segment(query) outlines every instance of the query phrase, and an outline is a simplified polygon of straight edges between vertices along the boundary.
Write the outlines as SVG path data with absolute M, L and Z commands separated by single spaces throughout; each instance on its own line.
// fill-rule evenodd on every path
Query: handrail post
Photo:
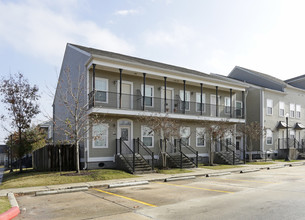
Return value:
M 182 162 L 183 158 L 182 155 L 182 151 L 180 151 L 180 169 L 184 168 L 183 167 L 183 163 Z
M 235 151 L 233 151 L 233 165 L 235 165 Z
M 198 151 L 196 151 L 196 168 L 198 168 Z
M 154 152 L 152 152 L 152 170 L 154 170 Z
M 133 150 L 133 165 L 132 170 L 133 168 L 133 174 L 135 171 L 135 150 Z
M 179 139 L 179 146 L 180 152 L 182 152 L 182 148 L 181 147 L 182 143 L 182 139 Z
M 294 148 L 296 148 L 296 138 L 294 138 Z
M 138 154 L 140 151 L 139 149 L 140 145 L 140 140 L 141 139 L 137 138 L 137 146 Z
M 120 151 L 119 151 L 121 155 L 122 153 L 121 154 L 122 150 L 122 138 L 118 139 L 120 140 Z
M 278 149 L 280 149 L 280 138 L 278 138 Z

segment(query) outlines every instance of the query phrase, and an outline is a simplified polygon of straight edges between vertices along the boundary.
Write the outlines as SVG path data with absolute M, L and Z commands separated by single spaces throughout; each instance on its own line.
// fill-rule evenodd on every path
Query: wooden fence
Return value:
M 75 170 L 75 149 L 74 145 L 48 145 L 44 147 L 37 150 L 33 152 L 33 168 L 38 171 L 68 171 Z

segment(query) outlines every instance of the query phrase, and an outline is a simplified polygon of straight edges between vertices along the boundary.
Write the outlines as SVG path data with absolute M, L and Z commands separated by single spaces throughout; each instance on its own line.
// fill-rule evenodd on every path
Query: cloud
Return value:
M 137 14 L 138 12 L 138 10 L 130 9 L 128 10 L 119 10 L 115 12 L 115 15 L 127 16 L 128 15 Z
M 0 45 L 10 44 L 14 49 L 25 54 L 41 58 L 53 65 L 59 65 L 62 59 L 64 49 L 67 42 L 75 43 L 123 53 L 131 53 L 134 49 L 132 45 L 117 36 L 106 28 L 102 28 L 95 23 L 89 20 L 83 20 L 79 18 L 75 5 L 79 4 L 76 0 L 62 1 L 36 1 L 28 0 L 20 3 L 14 2 L 0 2 Z

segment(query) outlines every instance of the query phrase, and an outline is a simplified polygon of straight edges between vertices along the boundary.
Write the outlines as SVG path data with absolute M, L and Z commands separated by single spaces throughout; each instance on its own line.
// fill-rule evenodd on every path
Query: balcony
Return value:
M 142 111 L 156 113 L 182 114 L 196 116 L 216 117 L 225 118 L 232 118 L 243 119 L 243 108 L 237 108 L 233 107 L 230 114 L 230 107 L 222 105 L 218 105 L 218 110 L 216 105 L 212 104 L 202 103 L 187 101 L 182 101 L 178 95 L 175 99 L 166 99 L 158 97 L 145 97 L 145 106 L 143 107 L 143 97 L 139 91 L 137 95 L 123 94 L 121 96 L 121 104 L 120 101 L 120 94 L 118 93 L 99 91 L 93 91 L 88 94 L 89 105 L 89 109 L 95 107 L 100 108 L 129 110 Z

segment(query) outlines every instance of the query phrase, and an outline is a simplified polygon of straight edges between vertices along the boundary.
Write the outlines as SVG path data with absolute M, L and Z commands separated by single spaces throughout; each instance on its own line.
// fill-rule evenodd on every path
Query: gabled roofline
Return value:
M 298 81 L 304 79 L 305 79 L 305 74 L 303 75 L 302 75 L 292 78 L 285 80 L 285 82 L 289 84 L 291 82 Z

